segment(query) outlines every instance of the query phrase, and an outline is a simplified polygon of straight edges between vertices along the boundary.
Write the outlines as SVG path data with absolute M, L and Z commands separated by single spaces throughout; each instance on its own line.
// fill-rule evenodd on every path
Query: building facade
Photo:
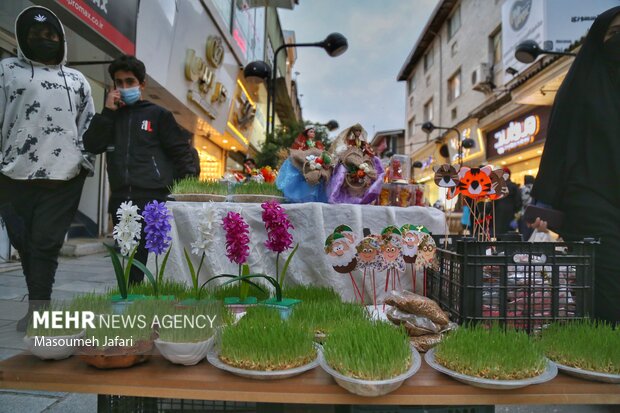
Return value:
M 252 60 L 271 61 L 269 53 L 285 41 L 279 21 L 277 7 L 294 8 L 296 0 L 272 2 L 242 0 L 183 0 L 124 0 L 120 2 L 102 2 L 95 0 L 17 0 L 0 3 L 0 52 L 2 58 L 16 55 L 16 42 L 13 34 L 15 17 L 26 7 L 35 4 L 47 7 L 57 14 L 65 26 L 68 46 L 68 66 L 81 70 L 90 82 L 97 112 L 102 110 L 107 89 L 113 84 L 107 73 L 108 63 L 122 53 L 133 54 L 145 63 L 147 71 L 146 88 L 142 97 L 170 110 L 180 125 L 191 133 L 193 144 L 199 152 L 202 179 L 218 179 L 229 169 L 240 169 L 244 159 L 259 150 L 265 137 L 267 91 L 265 85 L 248 82 L 243 76 L 243 67 Z M 87 179 L 80 202 L 78 218 L 84 231 L 69 235 L 94 237 L 110 232 L 107 205 L 109 193 L 104 156 L 97 156 L 96 175 Z M 282 51 L 282 77 L 290 80 L 283 82 L 286 92 L 280 99 L 298 102 L 297 96 L 291 98 L 288 92 L 294 92 L 290 75 L 294 59 L 288 63 L 289 56 Z M 6 243 L 5 235 L 0 242 L 1 250 Z
M 511 169 L 513 181 L 521 185 L 525 175 L 536 176 L 544 148 L 547 124 L 555 95 L 572 63 L 572 58 L 544 55 L 528 65 L 515 60 L 516 46 L 525 40 L 536 40 L 544 50 L 564 51 L 573 47 L 586 32 L 597 14 L 617 4 L 614 0 L 599 0 L 591 2 L 548 0 L 442 0 L 438 4 L 398 74 L 398 80 L 406 83 L 406 149 L 414 162 L 419 161 L 424 166 L 414 172 L 418 182 L 426 183 L 425 194 L 430 203 L 445 197 L 442 190 L 432 183 L 433 167 L 445 163 L 473 166 L 488 164 Z M 463 148 L 460 142 L 467 137 L 473 139 L 473 148 Z M 437 128 L 429 133 L 428 125 L 422 126 L 425 122 L 430 122 Z

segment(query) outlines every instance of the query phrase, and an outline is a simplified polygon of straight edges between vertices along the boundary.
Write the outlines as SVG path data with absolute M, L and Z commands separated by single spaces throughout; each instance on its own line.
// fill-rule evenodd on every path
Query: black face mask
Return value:
M 60 49 L 60 42 L 42 38 L 36 38 L 28 41 L 28 45 L 32 54 L 31 58 L 36 61 L 42 63 L 53 61 L 57 59 Z
M 603 44 L 603 52 L 605 56 L 608 60 L 616 63 L 620 63 L 620 33 L 616 33 Z

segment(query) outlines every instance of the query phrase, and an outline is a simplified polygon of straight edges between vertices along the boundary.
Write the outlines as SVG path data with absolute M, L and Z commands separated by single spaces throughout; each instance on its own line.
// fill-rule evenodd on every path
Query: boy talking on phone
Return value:
M 154 200 L 165 201 L 174 177 L 194 176 L 196 171 L 190 145 L 170 111 L 158 105 L 143 99 L 142 94 L 146 85 L 146 70 L 144 64 L 134 56 L 123 55 L 113 61 L 107 70 L 114 83 L 114 88 L 107 94 L 104 108 L 101 113 L 95 115 L 84 137 L 84 145 L 87 150 L 97 154 L 106 152 L 107 170 L 111 193 L 108 209 L 115 226 L 118 222 L 116 212 L 121 203 L 130 200 L 142 211 L 145 205 Z M 135 259 L 145 264 L 149 253 L 145 247 L 145 235 L 143 230 Z M 131 271 L 129 283 L 134 284 L 141 283 L 144 277 L 143 273 L 134 267 Z

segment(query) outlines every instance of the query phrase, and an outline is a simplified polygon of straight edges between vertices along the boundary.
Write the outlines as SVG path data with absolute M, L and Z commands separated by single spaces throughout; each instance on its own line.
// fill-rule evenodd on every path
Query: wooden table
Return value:
M 0 388 L 107 394 L 126 396 L 270 403 L 337 404 L 426 405 L 483 405 L 506 404 L 620 404 L 620 385 L 591 382 L 560 374 L 550 382 L 509 391 L 487 390 L 463 384 L 435 371 L 423 362 L 420 371 L 394 392 L 381 397 L 367 398 L 354 395 L 339 387 L 332 378 L 319 367 L 302 375 L 289 379 L 277 381 L 261 381 L 244 379 L 216 369 L 205 361 L 196 366 L 188 367 L 174 365 L 160 357 L 154 357 L 144 364 L 127 369 L 111 370 L 99 370 L 87 365 L 76 357 L 61 361 L 43 361 L 31 355 L 22 354 L 0 362 Z

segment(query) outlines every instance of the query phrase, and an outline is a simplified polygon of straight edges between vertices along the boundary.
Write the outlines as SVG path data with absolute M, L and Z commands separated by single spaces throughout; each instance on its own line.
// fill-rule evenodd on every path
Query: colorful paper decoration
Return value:
M 435 172 L 434 179 L 435 183 L 440 187 L 447 188 L 457 188 L 460 180 L 458 172 L 459 167 L 455 167 L 449 164 L 444 164 L 434 168 Z

